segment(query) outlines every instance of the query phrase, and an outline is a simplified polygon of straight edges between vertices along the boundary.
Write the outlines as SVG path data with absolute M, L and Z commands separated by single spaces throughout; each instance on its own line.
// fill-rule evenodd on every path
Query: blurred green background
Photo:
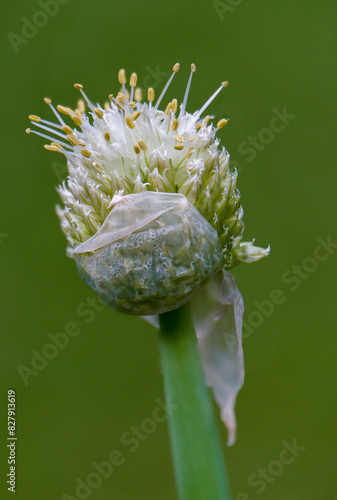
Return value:
M 261 0 L 185 1 L 59 1 L 54 15 L 40 16 L 41 4 L 21 0 L 1 3 L 2 141 L 0 250 L 2 291 L 1 308 L 1 499 L 13 498 L 6 485 L 7 464 L 6 433 L 7 389 L 17 390 L 17 491 L 14 497 L 20 500 L 58 500 L 66 493 L 75 499 L 76 477 L 84 481 L 94 470 L 92 463 L 106 461 L 113 450 L 120 450 L 125 461 L 87 497 L 93 500 L 176 500 L 166 424 L 162 423 L 134 452 L 120 441 L 122 435 L 151 415 L 163 393 L 155 330 L 143 321 L 86 303 L 96 296 L 79 278 L 74 262 L 65 256 L 65 243 L 54 208 L 59 199 L 54 187 L 63 175 L 63 157 L 43 150 L 43 140 L 25 134 L 29 113 L 52 117 L 42 98 L 46 96 L 61 104 L 73 107 L 78 95 L 72 84 L 81 81 L 92 100 L 103 104 L 109 93 L 119 91 L 116 75 L 123 66 L 129 75 L 136 70 L 141 85 L 152 85 L 158 93 L 178 60 L 182 65 L 166 99 L 182 98 L 192 61 L 197 67 L 187 110 L 198 109 L 225 78 L 231 85 L 212 103 L 209 112 L 232 120 L 219 134 L 240 172 L 239 185 L 245 210 L 246 240 L 255 237 L 257 245 L 271 244 L 271 255 L 259 263 L 232 270 L 245 300 L 245 350 L 246 380 L 237 400 L 238 439 L 234 447 L 226 448 L 226 431 L 218 419 L 235 500 L 337 500 L 335 465 L 336 459 L 336 247 L 320 251 L 318 238 L 337 242 L 336 212 L 335 109 L 336 66 L 335 61 L 337 3 L 333 0 L 323 2 L 303 0 L 265 1 Z M 31 368 L 32 348 L 41 353 L 52 335 L 63 331 L 68 322 L 76 322 L 81 332 L 40 371 L 23 380 L 18 371 L 19 364 Z M 286 443 L 293 444 L 294 439 L 302 448 L 291 464 L 280 466 L 279 457 Z M 277 288 L 282 291 L 282 303 L 269 308 L 265 302 Z M 284 125 L 273 117 L 285 110 L 292 117 L 284 120 Z M 43 26 L 29 32 L 25 18 Z

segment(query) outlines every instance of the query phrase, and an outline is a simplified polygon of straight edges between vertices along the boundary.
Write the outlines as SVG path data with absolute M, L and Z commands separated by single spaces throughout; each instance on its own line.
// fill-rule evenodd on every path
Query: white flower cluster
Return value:
M 45 148 L 52 151 L 63 153 L 67 159 L 69 175 L 67 181 L 57 188 L 65 208 L 57 207 L 62 229 L 69 243 L 68 255 L 72 256 L 72 249 L 94 235 L 103 224 L 111 210 L 111 202 L 115 194 L 124 195 L 146 191 L 177 193 L 185 195 L 217 232 L 222 246 L 224 256 L 223 265 L 227 268 L 247 259 L 256 260 L 266 255 L 266 251 L 246 244 L 243 254 L 240 246 L 244 226 L 242 221 L 243 211 L 240 202 L 240 195 L 236 187 L 237 173 L 229 170 L 229 155 L 224 148 L 220 148 L 216 132 L 227 124 L 227 119 L 221 119 L 215 128 L 208 117 L 201 118 L 204 111 L 227 83 L 223 82 L 217 90 L 199 110 L 192 114 L 186 111 L 187 99 L 195 67 L 191 65 L 191 72 L 183 101 L 178 112 L 178 100 L 174 99 L 168 103 L 164 112 L 158 109 L 170 83 L 180 68 L 176 63 L 171 76 L 156 103 L 153 88 L 148 89 L 147 102 L 142 102 L 142 91 L 136 87 L 137 75 L 133 73 L 130 79 L 130 94 L 125 86 L 126 79 L 124 70 L 120 70 L 118 77 L 122 88 L 116 97 L 109 95 L 109 102 L 102 107 L 93 105 L 84 92 L 81 84 L 74 84 L 83 96 L 75 110 L 62 106 L 53 107 L 50 99 L 45 99 L 60 123 L 53 123 L 36 116 L 30 115 L 31 122 L 45 132 L 26 129 L 51 141 Z M 69 127 L 61 115 L 66 115 L 76 126 Z

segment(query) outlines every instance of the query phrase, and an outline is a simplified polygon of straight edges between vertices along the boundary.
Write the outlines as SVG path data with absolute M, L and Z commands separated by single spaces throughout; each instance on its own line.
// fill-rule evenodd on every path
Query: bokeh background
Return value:
M 336 456 L 336 243 L 327 250 L 317 250 L 322 241 L 337 242 L 335 134 L 336 74 L 335 54 L 337 5 L 335 1 L 284 0 L 280 1 L 246 0 L 153 2 L 148 0 L 82 1 L 34 2 L 1 0 L 1 82 L 2 138 L 0 251 L 1 267 L 1 468 L 0 499 L 13 498 L 7 490 L 6 408 L 8 388 L 17 390 L 17 491 L 14 497 L 20 500 L 54 500 L 75 497 L 76 477 L 84 481 L 94 470 L 92 463 L 107 460 L 112 450 L 120 450 L 125 461 L 87 497 L 93 500 L 176 500 L 166 424 L 162 423 L 133 453 L 120 440 L 122 435 L 151 415 L 163 393 L 155 329 L 138 318 L 124 316 L 96 304 L 94 293 L 79 279 L 74 262 L 65 256 L 65 241 L 53 208 L 59 199 L 54 187 L 65 175 L 63 156 L 44 151 L 43 140 L 25 134 L 29 113 L 52 117 L 42 98 L 47 96 L 64 105 L 74 107 L 78 95 L 72 84 L 80 81 L 93 101 L 104 102 L 109 93 L 118 91 L 117 72 L 123 66 L 129 75 L 136 70 L 141 85 L 152 85 L 158 93 L 178 60 L 182 65 L 166 99 L 182 98 L 192 61 L 197 67 L 188 105 L 190 112 L 200 107 L 225 78 L 230 84 L 208 109 L 218 119 L 229 116 L 230 122 L 219 134 L 240 174 L 239 185 L 245 210 L 246 240 L 255 237 L 258 245 L 272 244 L 270 257 L 256 264 L 232 270 L 245 300 L 245 350 L 246 380 L 237 400 L 238 438 L 234 447 L 226 448 L 226 432 L 218 419 L 235 500 L 331 500 L 337 498 L 335 470 Z M 40 371 L 22 378 L 17 366 L 32 368 L 33 349 L 41 353 L 52 336 L 63 331 L 69 322 L 76 322 L 81 332 Z M 302 448 L 291 464 L 280 466 L 279 457 L 286 443 L 295 442 Z M 43 4 L 54 5 L 53 15 L 39 16 Z M 27 20 L 44 26 L 27 29 Z M 283 112 L 284 125 L 273 116 Z M 279 303 L 268 307 L 271 294 Z

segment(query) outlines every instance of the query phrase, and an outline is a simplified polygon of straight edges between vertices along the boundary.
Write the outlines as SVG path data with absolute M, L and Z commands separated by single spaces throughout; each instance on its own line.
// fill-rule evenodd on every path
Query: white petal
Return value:
M 237 394 L 243 383 L 244 377 L 244 368 L 242 344 L 242 323 L 244 307 L 242 297 L 236 285 L 235 280 L 231 273 L 221 269 L 195 297 L 191 301 L 192 315 L 198 339 L 198 344 L 201 356 L 201 361 L 205 372 L 207 384 L 212 388 L 215 398 L 221 409 L 221 417 L 228 429 L 228 445 L 234 444 L 236 435 L 236 423 L 234 407 Z

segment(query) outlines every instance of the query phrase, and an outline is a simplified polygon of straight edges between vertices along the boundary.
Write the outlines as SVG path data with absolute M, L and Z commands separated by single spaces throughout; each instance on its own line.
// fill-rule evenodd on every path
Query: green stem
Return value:
M 174 468 L 180 500 L 230 500 L 230 494 L 224 460 L 216 425 L 214 419 L 211 398 L 205 383 L 204 373 L 200 363 L 200 358 L 197 348 L 197 341 L 190 315 L 189 304 L 179 309 L 160 315 L 160 327 L 159 340 L 161 355 L 161 361 L 165 385 L 166 401 L 169 409 L 169 426 Z

